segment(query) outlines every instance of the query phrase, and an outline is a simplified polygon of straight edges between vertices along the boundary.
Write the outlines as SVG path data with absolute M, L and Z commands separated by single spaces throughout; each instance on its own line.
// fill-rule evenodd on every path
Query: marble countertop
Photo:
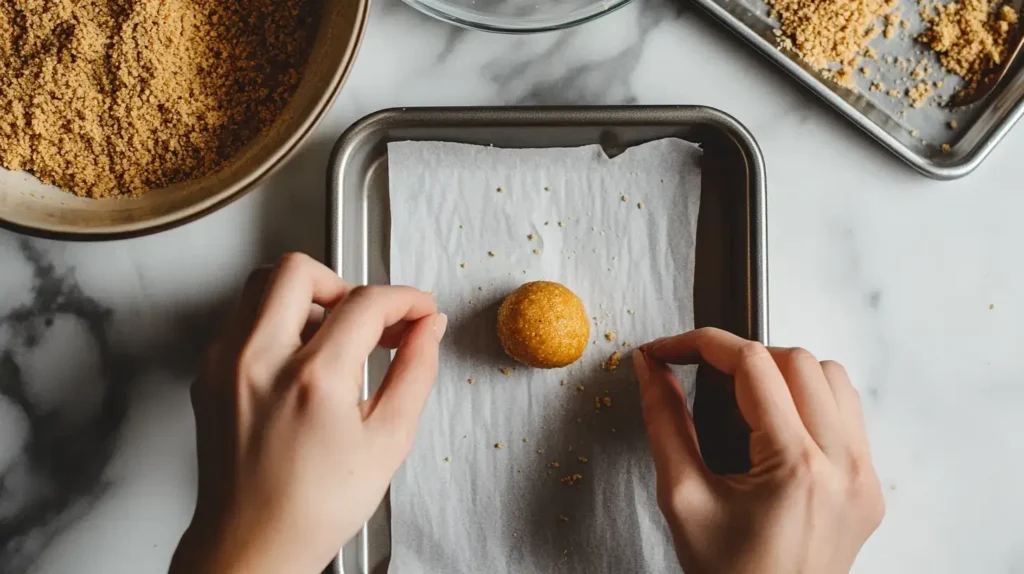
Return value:
M 80 244 L 30 239 L 0 230 L 0 572 L 104 574 L 162 572 L 191 513 L 195 469 L 193 421 L 187 391 L 199 353 L 217 317 L 251 267 L 294 249 L 323 257 L 324 171 L 330 147 L 343 129 L 358 117 L 381 108 L 406 105 L 611 104 L 707 104 L 740 118 L 757 137 L 766 157 L 769 186 L 770 313 L 773 344 L 806 346 L 819 356 L 844 361 L 861 391 L 875 459 L 885 490 L 889 514 L 856 563 L 856 572 L 1023 572 L 1024 452 L 1017 422 L 1024 405 L 1020 293 L 1024 269 L 1017 258 L 1024 241 L 1024 190 L 1019 175 L 1024 129 L 1014 130 L 975 174 L 957 182 L 935 183 L 916 174 L 709 20 L 669 0 L 645 0 L 576 30 L 533 37 L 496 36 L 464 31 L 431 20 L 394 0 L 376 0 L 356 68 L 329 115 L 295 158 L 256 191 L 221 211 L 181 228 L 136 240 Z

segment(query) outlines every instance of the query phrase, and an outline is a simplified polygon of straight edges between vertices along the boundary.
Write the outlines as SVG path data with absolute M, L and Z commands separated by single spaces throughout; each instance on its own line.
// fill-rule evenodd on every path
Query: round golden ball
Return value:
M 531 367 L 548 369 L 567 366 L 581 357 L 588 343 L 590 332 L 590 325 L 584 305 L 578 296 L 566 287 L 558 283 L 546 281 L 537 281 L 524 284 L 511 293 L 503 302 L 498 311 L 498 337 L 505 351 L 517 361 Z

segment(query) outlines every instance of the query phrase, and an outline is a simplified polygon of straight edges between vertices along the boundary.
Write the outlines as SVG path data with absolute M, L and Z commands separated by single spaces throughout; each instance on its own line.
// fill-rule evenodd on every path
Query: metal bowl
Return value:
M 148 234 L 188 222 L 211 212 L 242 196 L 283 163 L 310 133 L 329 107 L 352 66 L 365 26 L 368 10 L 368 0 L 325 0 L 320 27 L 302 79 L 292 99 L 272 125 L 220 169 L 206 176 L 151 191 L 138 198 L 110 199 L 90 199 L 79 197 L 42 183 L 29 173 L 0 170 L 0 225 L 29 234 L 68 239 L 110 239 Z
M 406 3 L 420 11 L 441 20 L 466 28 L 499 33 L 522 34 L 556 31 L 594 20 L 629 4 L 633 0 L 402 0 Z

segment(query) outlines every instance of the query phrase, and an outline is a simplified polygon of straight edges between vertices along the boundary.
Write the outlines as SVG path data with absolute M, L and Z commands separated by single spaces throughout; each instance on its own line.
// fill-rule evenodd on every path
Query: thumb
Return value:
M 673 503 L 677 492 L 686 492 L 688 496 L 702 496 L 710 493 L 708 482 L 710 473 L 701 456 L 693 422 L 681 384 L 667 365 L 649 357 L 643 352 L 635 350 L 633 364 L 639 380 L 643 415 L 656 469 L 660 496 L 672 495 Z M 669 501 L 662 499 L 662 505 Z
M 402 443 L 403 455 L 411 447 L 421 413 L 437 376 L 438 366 L 439 344 L 447 328 L 448 318 L 445 314 L 428 315 L 412 323 L 398 347 L 381 385 L 364 409 L 368 430 L 387 440 L 396 439 Z

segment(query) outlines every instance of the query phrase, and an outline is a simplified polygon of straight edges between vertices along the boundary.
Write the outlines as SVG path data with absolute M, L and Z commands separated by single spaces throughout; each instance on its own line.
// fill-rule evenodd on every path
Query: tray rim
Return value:
M 705 125 L 718 129 L 737 145 L 743 156 L 747 168 L 748 236 L 748 270 L 751 275 L 750 312 L 748 318 L 750 338 L 767 345 L 769 341 L 767 242 L 767 187 L 764 157 L 752 133 L 737 119 L 719 109 L 703 106 L 584 106 L 508 107 L 485 106 L 481 107 L 414 107 L 390 108 L 371 113 L 356 121 L 340 135 L 333 148 L 327 164 L 327 192 L 325 261 L 330 268 L 340 274 L 344 267 L 342 243 L 345 237 L 344 220 L 344 176 L 353 154 L 368 137 L 399 122 L 402 127 L 425 127 L 433 125 L 444 127 L 522 127 L 527 124 L 566 127 L 594 125 Z M 368 533 L 366 524 L 338 554 L 324 573 L 346 574 L 343 558 L 350 545 L 355 545 L 357 554 L 364 558 L 368 552 Z M 368 277 L 368 260 L 364 253 L 360 263 L 362 277 Z M 369 565 L 363 560 L 358 574 L 369 574 Z M 367 392 L 364 374 L 364 399 Z
M 930 159 L 915 152 L 869 119 L 834 91 L 828 88 L 818 76 L 808 71 L 734 16 L 714 0 L 694 0 L 695 4 L 711 16 L 726 29 L 739 37 L 767 59 L 781 68 L 800 83 L 802 87 L 814 94 L 922 175 L 936 180 L 947 181 L 962 178 L 973 173 L 1009 132 L 1024 114 L 1024 98 L 1019 99 L 1012 107 L 1009 114 L 1001 121 L 995 124 L 968 153 L 948 164 L 939 165 Z

